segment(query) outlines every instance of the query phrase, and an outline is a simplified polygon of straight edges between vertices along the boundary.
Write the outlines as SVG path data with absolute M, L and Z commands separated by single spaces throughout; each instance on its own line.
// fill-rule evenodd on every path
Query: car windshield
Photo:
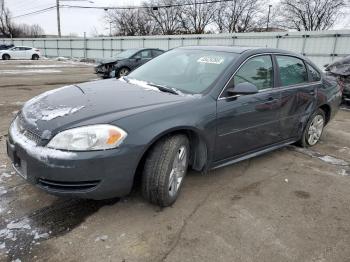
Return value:
M 161 55 L 140 67 L 128 75 L 128 79 L 134 79 L 170 88 L 173 88 L 185 93 L 198 94 L 202 93 L 210 87 L 214 82 L 223 72 L 239 55 L 235 53 L 202 50 L 184 49 L 175 49 Z
M 117 54 L 116 57 L 117 58 L 129 58 L 135 54 L 135 53 L 139 51 L 138 49 L 131 49 L 127 50 Z

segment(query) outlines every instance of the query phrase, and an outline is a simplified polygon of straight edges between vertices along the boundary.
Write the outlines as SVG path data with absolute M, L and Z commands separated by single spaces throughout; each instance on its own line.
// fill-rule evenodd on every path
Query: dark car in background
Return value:
M 147 48 L 142 48 L 138 49 L 130 49 L 117 54 L 117 56 L 113 58 L 101 61 L 95 68 L 96 73 L 103 78 L 109 78 L 114 77 L 119 78 L 128 75 L 131 71 L 147 62 L 156 57 L 164 53 L 164 51 L 159 49 Z
M 1 44 L 0 46 L 0 50 L 7 50 L 13 47 L 15 46 L 12 44 L 9 45 L 5 44 Z
M 342 89 L 343 95 L 343 102 L 346 103 L 350 103 L 350 56 L 348 56 L 334 62 L 330 64 L 325 66 L 325 70 L 327 75 L 331 76 L 336 78 L 338 82 Z
M 196 171 L 205 171 L 224 166 L 262 154 L 296 142 L 304 147 L 313 146 L 318 142 L 325 127 L 338 111 L 341 99 L 341 91 L 336 81 L 329 80 L 310 60 L 297 54 L 277 49 L 200 46 L 202 47 L 184 47 L 171 50 L 140 67 L 121 79 L 110 79 L 73 85 L 50 91 L 32 99 L 25 104 L 11 124 L 7 141 L 7 152 L 18 174 L 47 192 L 61 196 L 101 199 L 125 196 L 130 192 L 136 179 L 135 174 L 140 174 L 143 196 L 151 202 L 163 206 L 169 206 L 177 199 L 189 166 Z

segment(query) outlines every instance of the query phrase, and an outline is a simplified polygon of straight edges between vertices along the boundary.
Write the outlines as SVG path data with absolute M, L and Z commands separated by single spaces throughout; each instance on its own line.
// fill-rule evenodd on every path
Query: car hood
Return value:
M 120 58 L 111 58 L 109 59 L 104 59 L 100 61 L 99 60 L 99 65 L 102 65 L 107 64 L 120 62 L 121 61 L 126 59 Z
M 325 70 L 337 75 L 346 76 L 350 76 L 350 56 L 348 56 L 344 58 L 336 61 L 333 63 L 327 66 Z
M 42 94 L 28 101 L 23 107 L 20 113 L 24 128 L 30 130 L 44 139 L 49 139 L 51 135 L 66 129 L 72 128 L 78 126 L 96 124 L 109 123 L 128 116 L 149 110 L 155 110 L 176 103 L 180 103 L 191 98 L 190 96 L 182 95 L 178 95 L 162 92 L 137 85 L 128 83 L 115 79 L 109 79 L 68 86 L 50 91 Z

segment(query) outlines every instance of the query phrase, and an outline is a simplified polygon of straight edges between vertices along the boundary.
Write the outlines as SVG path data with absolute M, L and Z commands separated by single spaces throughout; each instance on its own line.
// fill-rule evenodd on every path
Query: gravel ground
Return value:
M 163 209 L 150 205 L 142 199 L 137 188 L 127 198 L 104 201 L 95 201 L 59 198 L 46 194 L 15 175 L 6 156 L 5 142 L 8 126 L 14 114 L 26 100 L 44 91 L 69 84 L 94 80 L 93 68 L 86 64 L 49 61 L 0 61 L 0 261 L 192 261 L 320 261 L 350 261 L 350 165 L 350 109 L 342 109 L 326 129 L 320 143 L 312 149 L 305 150 L 292 146 L 227 167 L 216 170 L 204 175 L 194 172 L 189 173 L 180 197 L 173 207 Z

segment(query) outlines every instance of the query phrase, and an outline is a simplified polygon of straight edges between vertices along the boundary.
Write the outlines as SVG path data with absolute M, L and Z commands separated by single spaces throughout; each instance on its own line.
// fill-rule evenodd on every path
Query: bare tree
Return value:
M 326 30 L 332 27 L 341 14 L 342 9 L 345 5 L 345 0 L 282 0 L 279 6 L 279 16 L 277 22 L 279 25 L 288 29 L 294 29 L 300 31 L 304 30 L 307 31 Z
M 1 8 L 0 13 L 0 33 L 4 35 L 6 37 L 13 37 L 14 34 L 16 30 L 15 31 L 14 25 L 11 20 L 11 15 L 9 9 L 3 9 L 0 7 Z
M 208 2 L 209 1 L 204 2 L 203 0 L 183 0 L 180 2 L 185 4 L 182 9 L 180 15 L 182 26 L 186 33 L 202 34 L 205 33 L 208 26 L 210 24 L 213 22 L 214 15 L 216 11 L 216 4 Z
M 133 9 L 125 9 L 121 10 L 111 10 L 107 12 L 106 16 L 106 20 L 112 24 L 116 35 L 134 36 L 139 35 L 144 35 L 153 34 L 154 30 L 154 22 L 147 15 L 144 10 L 140 9 L 137 10 Z
M 182 8 L 180 6 L 176 6 L 181 2 L 178 0 L 151 0 L 151 1 L 143 3 L 144 7 L 149 7 L 145 9 L 146 14 L 155 22 L 156 26 L 156 31 L 162 34 L 166 35 L 170 35 L 177 34 L 182 31 L 182 25 L 180 17 Z
M 261 14 L 261 10 L 260 6 L 262 4 L 260 0 L 234 0 L 231 1 L 219 3 L 214 16 L 214 21 L 218 28 L 219 32 L 226 32 L 230 33 L 237 32 L 244 32 L 249 31 L 256 27 L 260 19 L 259 16 Z
M 44 35 L 44 31 L 40 25 L 36 24 L 32 25 L 22 24 L 16 24 L 12 22 L 11 15 L 10 11 L 7 9 L 3 9 L 5 10 L 0 10 L 0 33 L 6 37 L 12 38 L 19 37 L 38 37 Z

